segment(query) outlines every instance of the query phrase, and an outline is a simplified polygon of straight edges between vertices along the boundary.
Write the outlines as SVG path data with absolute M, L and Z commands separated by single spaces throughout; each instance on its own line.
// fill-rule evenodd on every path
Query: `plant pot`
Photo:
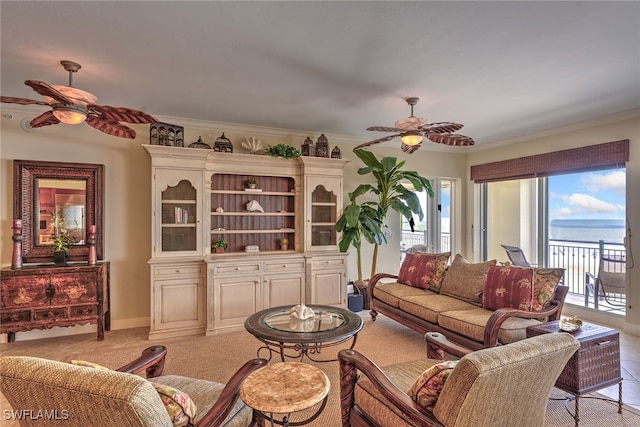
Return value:
M 224 253 L 224 248 L 220 247 L 216 247 L 215 250 L 216 253 Z
M 281 244 L 281 250 L 285 251 L 288 250 L 288 244 Z
M 67 253 L 64 251 L 54 251 L 54 263 L 57 265 L 67 266 Z
M 248 188 L 250 189 L 254 189 L 256 188 L 256 184 L 248 184 Z

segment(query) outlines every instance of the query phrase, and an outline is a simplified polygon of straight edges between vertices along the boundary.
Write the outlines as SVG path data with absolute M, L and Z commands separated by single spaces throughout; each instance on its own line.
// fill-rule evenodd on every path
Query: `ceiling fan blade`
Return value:
M 115 107 L 104 105 L 104 106 L 93 104 L 87 106 L 90 110 L 100 114 L 101 118 L 107 120 L 118 122 L 122 122 L 140 124 L 149 124 L 157 122 L 155 118 L 148 114 L 141 111 L 123 107 Z
M 29 123 L 32 128 L 37 128 L 45 126 L 54 125 L 61 122 L 54 116 L 52 111 L 48 111 L 35 118 Z
M 24 98 L 10 97 L 1 96 L 0 98 L 0 102 L 5 103 L 11 103 L 23 105 L 30 105 L 34 104 L 41 105 L 49 105 L 47 102 L 43 101 L 38 101 Z
M 463 127 L 463 125 L 458 123 L 446 122 L 441 122 L 439 123 L 433 123 L 424 125 L 420 127 L 420 130 L 426 133 L 434 133 L 439 134 L 448 133 L 452 133 L 457 131 Z
M 416 145 L 411 146 L 406 144 L 402 143 L 401 148 L 402 151 L 406 153 L 411 154 L 416 151 L 420 148 L 422 144 L 421 143 Z
M 116 121 L 104 119 L 104 118 L 89 115 L 86 120 L 86 123 L 92 127 L 107 134 L 119 137 L 134 139 L 137 133 L 132 129 Z
M 476 144 L 472 138 L 463 135 L 446 133 L 442 134 L 431 133 L 426 135 L 430 140 L 434 142 L 452 146 L 470 146 Z
M 38 93 L 43 96 L 52 98 L 58 102 L 62 104 L 69 105 L 73 105 L 75 102 L 70 98 L 66 96 L 51 86 L 46 83 L 41 81 L 31 80 L 26 80 L 25 84 L 29 86 Z
M 370 146 L 379 143 L 388 141 L 397 137 L 401 135 L 402 134 L 394 134 L 396 135 L 391 135 L 387 136 L 371 141 L 361 144 L 355 147 L 354 150 Z
M 403 129 L 402 129 L 394 127 L 374 126 L 368 128 L 365 130 L 372 131 L 391 132 L 401 132 L 405 130 Z

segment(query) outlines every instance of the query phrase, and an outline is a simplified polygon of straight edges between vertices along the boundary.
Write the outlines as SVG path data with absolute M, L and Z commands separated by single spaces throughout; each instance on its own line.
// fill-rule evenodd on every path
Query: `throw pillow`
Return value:
M 533 296 L 533 291 L 534 269 L 525 267 L 517 267 L 509 265 L 503 266 L 493 266 L 489 268 L 483 292 L 483 308 L 494 310 L 501 308 L 513 308 L 521 310 L 531 311 Z
M 447 379 L 459 360 L 442 362 L 432 366 L 423 372 L 416 380 L 408 393 L 415 402 L 426 409 L 432 411 L 442 390 Z
M 169 415 L 174 426 L 178 427 L 187 426 L 194 426 L 193 421 L 195 417 L 197 410 L 196 406 L 190 397 L 185 393 L 173 387 L 167 385 L 151 382 L 158 393 Z
M 411 286 L 438 291 L 441 287 L 450 253 L 439 253 L 435 254 L 420 252 L 408 253 L 405 258 L 400 269 L 398 277 L 398 282 Z
M 540 311 L 546 309 L 549 305 L 555 294 L 558 285 L 564 274 L 564 269 L 560 268 L 534 268 L 534 283 L 532 307 L 532 311 Z
M 441 294 L 448 295 L 480 306 L 482 303 L 482 293 L 486 279 L 486 275 L 490 266 L 496 266 L 496 259 L 481 263 L 471 263 L 458 253 L 449 267 L 444 277 L 440 291 Z
M 187 394 L 173 387 L 149 381 L 157 391 L 174 426 L 178 427 L 187 426 L 194 426 L 193 422 L 197 412 L 196 405 Z M 79 366 L 100 370 L 112 371 L 112 369 L 90 362 L 82 360 L 72 360 L 68 363 Z

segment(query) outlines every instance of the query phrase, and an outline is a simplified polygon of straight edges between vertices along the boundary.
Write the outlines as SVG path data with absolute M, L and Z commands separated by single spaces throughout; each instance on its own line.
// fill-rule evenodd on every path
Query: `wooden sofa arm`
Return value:
M 246 362 L 239 370 L 235 372 L 231 379 L 227 382 L 218 399 L 205 415 L 197 423 L 197 427 L 217 426 L 221 426 L 226 417 L 229 415 L 239 396 L 239 390 L 242 383 L 249 374 L 262 367 L 268 365 L 268 360 L 259 358 L 261 359 L 252 359 Z M 261 425 L 262 423 L 254 418 L 251 425 Z
M 428 332 L 425 334 L 425 338 L 427 345 L 427 357 L 433 359 L 444 359 L 444 353 L 449 353 L 457 358 L 461 358 L 465 355 L 472 352 L 472 350 L 450 341 L 442 334 L 437 332 Z
M 518 317 L 530 319 L 548 318 L 550 320 L 555 320 L 559 319 L 564 303 L 569 288 L 565 286 L 558 286 L 554 298 L 547 309 L 540 311 L 527 311 L 510 308 L 503 308 L 495 310 L 489 319 L 485 328 L 484 335 L 484 348 L 498 346 L 498 337 L 499 331 L 503 323 L 508 319 L 512 317 Z
M 164 374 L 164 367 L 167 350 L 165 346 L 157 345 L 144 349 L 141 355 L 133 361 L 115 370 L 116 371 L 135 374 L 139 373 L 145 369 L 147 378 L 153 378 Z
M 354 390 L 355 384 L 358 379 L 358 371 L 365 375 L 382 395 L 394 405 L 400 409 L 404 415 L 417 425 L 428 427 L 442 427 L 441 423 L 435 418 L 431 412 L 426 410 L 415 403 L 406 392 L 401 390 L 391 382 L 389 378 L 384 374 L 376 364 L 356 350 L 342 349 L 338 355 L 340 366 L 340 390 L 342 423 L 343 427 L 350 426 L 349 417 L 355 402 Z

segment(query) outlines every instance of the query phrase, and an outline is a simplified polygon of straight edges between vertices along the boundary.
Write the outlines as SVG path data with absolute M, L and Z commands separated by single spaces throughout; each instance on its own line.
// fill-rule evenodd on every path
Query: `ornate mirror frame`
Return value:
M 22 219 L 22 259 L 26 263 L 53 262 L 53 245 L 38 245 L 40 209 L 40 203 L 39 199 L 38 184 L 40 179 L 85 181 L 85 188 L 86 228 L 91 225 L 96 225 L 96 232 L 95 243 L 97 259 L 103 259 L 104 226 L 103 217 L 104 193 L 104 165 L 98 164 L 54 162 L 19 160 L 14 160 L 14 219 Z M 89 247 L 85 239 L 85 244 L 70 245 L 67 256 L 70 261 L 88 261 Z

